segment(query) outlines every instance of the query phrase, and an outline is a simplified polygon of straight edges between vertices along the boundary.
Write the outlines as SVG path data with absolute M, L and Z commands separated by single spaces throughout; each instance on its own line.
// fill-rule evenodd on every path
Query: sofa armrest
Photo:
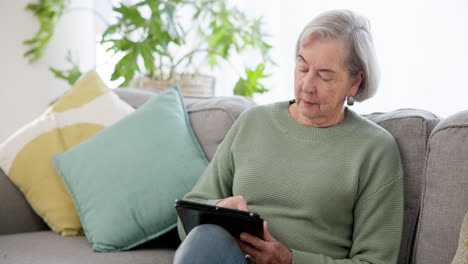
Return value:
M 33 210 L 25 199 L 23 195 L 0 168 L 0 235 L 45 230 L 49 229 L 47 226 L 42 220 Z

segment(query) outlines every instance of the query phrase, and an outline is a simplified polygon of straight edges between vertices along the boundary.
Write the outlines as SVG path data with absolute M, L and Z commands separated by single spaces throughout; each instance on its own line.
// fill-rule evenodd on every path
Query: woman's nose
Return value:
M 303 92 L 310 93 L 315 93 L 316 91 L 316 77 L 312 72 L 308 72 L 306 76 L 305 76 L 303 80 L 302 87 Z

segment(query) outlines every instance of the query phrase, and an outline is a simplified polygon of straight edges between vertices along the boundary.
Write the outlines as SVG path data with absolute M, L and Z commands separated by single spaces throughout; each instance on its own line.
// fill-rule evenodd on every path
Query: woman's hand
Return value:
M 244 252 L 252 258 L 254 263 L 259 264 L 291 264 L 293 257 L 293 253 L 287 248 L 282 244 L 272 237 L 268 231 L 267 222 L 264 222 L 264 240 L 254 236 L 247 233 L 242 233 L 240 237 L 239 245 Z
M 233 197 L 229 197 L 220 201 L 216 204 L 216 206 L 234 209 L 246 211 L 248 211 L 247 203 L 246 202 L 243 196 L 235 196 Z

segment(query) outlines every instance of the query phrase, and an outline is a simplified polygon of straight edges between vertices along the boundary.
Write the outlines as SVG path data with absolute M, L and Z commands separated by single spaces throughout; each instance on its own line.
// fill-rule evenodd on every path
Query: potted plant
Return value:
M 258 54 L 258 64 L 251 68 L 244 66 L 244 70 L 234 88 L 234 94 L 252 97 L 253 93 L 264 93 L 267 89 L 261 84 L 260 79 L 268 76 L 264 70 L 273 64 L 269 54 L 271 47 L 266 41 L 267 35 L 263 32 L 261 19 L 249 19 L 245 14 L 235 7 L 229 6 L 225 0 L 145 0 L 132 5 L 121 5 L 113 8 L 118 19 L 116 23 L 109 26 L 102 36 L 101 44 L 109 45 L 108 51 L 123 55 L 115 66 L 111 80 L 124 79 L 120 86 L 127 87 L 133 85 L 141 85 L 149 80 L 163 82 L 163 88 L 168 84 L 202 76 L 198 71 L 197 65 L 201 62 L 207 63 L 211 68 L 219 66 L 220 60 L 229 60 L 233 55 L 241 57 L 246 52 L 250 55 L 254 53 Z M 212 80 L 208 79 L 208 83 L 212 86 Z

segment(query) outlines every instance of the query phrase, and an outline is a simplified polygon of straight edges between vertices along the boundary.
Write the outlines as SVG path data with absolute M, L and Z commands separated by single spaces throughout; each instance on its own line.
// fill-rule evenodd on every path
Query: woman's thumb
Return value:
M 266 221 L 263 222 L 264 236 L 264 240 L 267 241 L 273 241 L 275 240 L 271 235 L 268 230 L 268 225 Z

